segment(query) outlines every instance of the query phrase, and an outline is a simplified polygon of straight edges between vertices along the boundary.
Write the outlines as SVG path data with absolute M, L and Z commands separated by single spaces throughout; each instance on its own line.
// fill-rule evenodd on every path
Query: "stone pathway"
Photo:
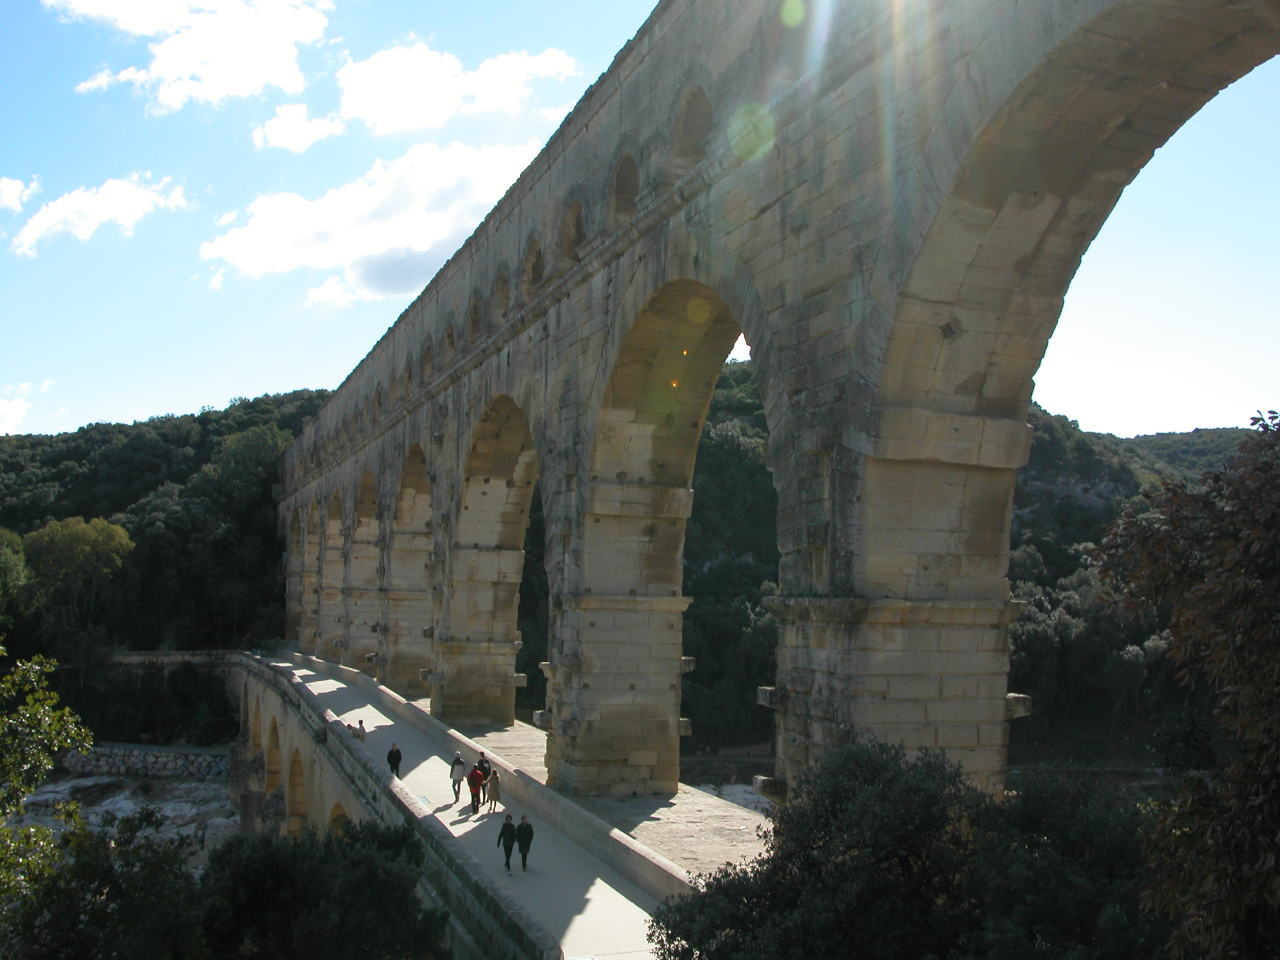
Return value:
M 369 734 L 363 747 L 381 764 L 394 740 L 402 750 L 401 780 L 487 870 L 560 941 L 565 957 L 594 957 L 600 960 L 639 960 L 653 956 L 646 938 L 648 918 L 658 903 L 632 883 L 533 817 L 535 836 L 526 873 L 520 870 L 518 850 L 513 857 L 514 873 L 507 877 L 496 836 L 504 814 L 510 812 L 518 822 L 521 810 L 500 806 L 498 813 L 473 815 L 464 789 L 462 801 L 455 803 L 449 783 L 448 757 L 437 752 L 437 744 L 423 731 L 388 717 L 359 690 L 289 662 L 275 661 L 272 665 L 292 672 L 316 694 L 320 704 L 351 725 L 362 719 Z
M 580 798 L 580 805 L 693 874 L 711 872 L 724 863 L 754 858 L 763 848 L 756 831 L 767 822 L 763 814 L 731 802 L 703 789 L 681 784 L 675 797 L 638 796 L 630 798 Z M 545 784 L 547 776 L 544 760 L 546 736 L 539 728 L 518 722 L 507 728 L 458 728 L 460 732 L 494 755 L 499 756 Z M 416 701 L 426 709 L 428 700 Z

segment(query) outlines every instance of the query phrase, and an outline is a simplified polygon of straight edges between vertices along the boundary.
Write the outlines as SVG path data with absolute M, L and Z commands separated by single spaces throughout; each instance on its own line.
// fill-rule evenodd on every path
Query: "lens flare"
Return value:
M 744 161 L 754 159 L 772 148 L 776 134 L 776 121 L 768 107 L 758 102 L 748 102 L 739 107 L 732 116 L 729 123 L 728 133 L 731 146 L 737 156 Z
M 696 297 L 690 300 L 686 308 L 686 316 L 692 323 L 699 324 L 703 324 L 710 320 L 712 312 L 711 304 L 705 299 L 700 297 Z
M 784 0 L 780 10 L 780 20 L 785 27 L 792 29 L 799 27 L 804 22 L 806 15 L 806 5 L 804 0 Z

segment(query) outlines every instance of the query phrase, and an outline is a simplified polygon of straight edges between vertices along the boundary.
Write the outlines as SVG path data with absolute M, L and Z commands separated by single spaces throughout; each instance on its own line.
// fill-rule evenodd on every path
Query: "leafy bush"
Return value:
M 1158 922 L 1140 914 L 1139 893 L 1144 877 L 1140 847 L 1148 816 L 1135 802 L 1087 783 L 1032 777 L 1003 805 L 969 787 L 958 767 L 931 751 L 909 760 L 901 747 L 859 741 L 838 748 L 800 780 L 788 802 L 774 812 L 761 857 L 749 863 L 730 864 L 696 880 L 694 894 L 665 903 L 654 915 L 649 936 L 662 960 L 845 960 L 851 958 L 918 960 L 1018 960 L 1037 957 L 1076 960 L 1139 960 L 1158 957 L 1165 931 Z

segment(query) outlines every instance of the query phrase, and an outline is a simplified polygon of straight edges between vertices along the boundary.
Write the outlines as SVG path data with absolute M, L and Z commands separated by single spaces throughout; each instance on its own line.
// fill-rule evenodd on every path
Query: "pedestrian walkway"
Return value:
M 499 827 L 508 811 L 518 823 L 522 810 L 500 804 L 497 813 L 472 815 L 465 787 L 460 801 L 454 802 L 449 775 L 449 757 L 437 752 L 439 746 L 425 732 L 385 715 L 362 690 L 288 661 L 276 660 L 271 665 L 292 673 L 314 693 L 321 707 L 332 711 L 342 722 L 355 725 L 362 719 L 368 734 L 363 747 L 382 765 L 393 741 L 402 751 L 401 780 L 493 878 L 504 884 L 511 896 L 528 909 L 561 944 L 565 957 L 594 957 L 600 960 L 639 960 L 653 956 L 646 938 L 649 916 L 658 904 L 654 898 L 569 840 L 531 816 L 535 831 L 527 872 L 520 871 L 518 851 L 513 858 L 514 874 L 506 876 L 501 849 L 497 844 Z
M 724 863 L 754 858 L 764 849 L 757 830 L 767 824 L 764 815 L 718 797 L 713 793 L 680 783 L 678 793 L 671 797 L 651 796 L 579 798 L 578 804 L 692 874 L 712 872 Z M 492 756 L 498 756 L 545 784 L 548 778 L 545 763 L 546 733 L 519 721 L 508 728 L 463 727 L 458 730 Z M 426 710 L 430 700 L 415 701 Z

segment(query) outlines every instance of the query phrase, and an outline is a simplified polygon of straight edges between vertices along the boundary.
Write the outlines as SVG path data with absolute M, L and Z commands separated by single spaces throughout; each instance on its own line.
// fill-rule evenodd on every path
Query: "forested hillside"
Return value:
M 260 645 L 278 641 L 283 625 L 281 554 L 272 495 L 279 455 L 326 396 L 320 391 L 234 401 L 226 410 L 157 418 L 132 425 L 95 425 L 64 435 L 0 437 L 0 626 L 15 653 L 43 651 L 77 662 L 115 644 L 138 649 Z M 1011 629 L 1011 689 L 1034 696 L 1035 714 L 1015 728 L 1015 753 L 1020 743 L 1055 743 L 1082 724 L 1155 744 L 1169 763 L 1205 754 L 1209 735 L 1205 715 L 1171 677 L 1159 622 L 1121 612 L 1100 585 L 1090 551 L 1124 503 L 1167 480 L 1219 465 L 1246 431 L 1209 430 L 1126 439 L 1081 432 L 1074 422 L 1032 407 L 1032 456 L 1017 485 L 1012 535 L 1011 587 L 1025 609 Z M 776 495 L 763 460 L 767 426 L 749 362 L 724 367 L 700 443 L 685 553 L 685 592 L 694 599 L 685 617 L 685 649 L 698 665 L 684 680 L 684 713 L 693 720 L 695 748 L 765 741 L 771 734 L 771 715 L 755 704 L 755 687 L 772 682 L 777 627 L 763 600 L 777 590 Z M 531 675 L 523 706 L 541 707 L 544 682 L 535 665 L 546 656 L 547 595 L 542 563 L 542 513 L 534 502 L 519 619 L 525 642 L 519 667 Z
M 49 652 L 63 659 L 79 660 L 109 646 L 192 648 L 248 644 L 282 634 L 280 556 L 271 486 L 278 482 L 278 457 L 327 395 L 322 391 L 301 392 L 234 401 L 224 410 L 160 417 L 130 425 L 95 424 L 61 436 L 0 436 L 0 526 L 25 537 L 25 564 L 0 542 L 0 630 L 8 634 L 11 653 Z

